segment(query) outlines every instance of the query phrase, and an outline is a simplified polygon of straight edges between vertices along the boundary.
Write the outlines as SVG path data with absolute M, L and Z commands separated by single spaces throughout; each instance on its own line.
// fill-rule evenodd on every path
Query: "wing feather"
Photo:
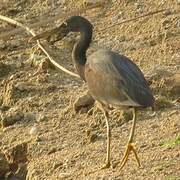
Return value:
M 122 91 L 123 90 L 126 95 L 129 99 L 130 100 L 139 105 L 147 107 L 148 106 L 152 106 L 154 102 L 154 99 L 150 89 L 146 80 L 143 74 L 136 64 L 134 64 L 131 60 L 124 56 L 114 52 L 106 50 L 99 50 L 91 55 L 88 59 L 88 63 L 93 70 L 99 74 L 104 75 L 108 81 L 108 86 L 112 87 L 111 86 L 111 82 L 108 79 L 114 80 L 116 83 L 116 85 L 112 84 L 116 87 L 117 91 Z

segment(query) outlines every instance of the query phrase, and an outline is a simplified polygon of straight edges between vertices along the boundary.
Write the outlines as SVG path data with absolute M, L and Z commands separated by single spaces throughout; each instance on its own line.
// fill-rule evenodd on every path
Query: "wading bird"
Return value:
M 95 52 L 88 57 L 86 57 L 86 52 L 91 42 L 92 38 L 93 27 L 91 23 L 86 19 L 80 16 L 72 16 L 57 28 L 36 36 L 32 39 L 36 40 L 42 38 L 46 38 L 53 39 L 52 36 L 56 39 L 50 41 L 55 41 L 60 40 L 64 37 L 70 32 L 80 32 L 80 38 L 75 44 L 72 53 L 72 58 L 78 73 L 83 80 L 87 83 L 89 91 L 94 99 L 101 104 L 101 108 L 105 116 L 106 123 L 107 129 L 107 152 L 106 163 L 104 167 L 108 168 L 111 164 L 110 157 L 110 151 L 111 133 L 109 125 L 109 120 L 108 109 L 109 105 L 114 107 L 118 107 L 133 108 L 133 122 L 129 138 L 125 152 L 121 162 L 120 170 L 126 163 L 131 150 L 135 155 L 138 165 L 141 165 L 135 149 L 133 145 L 133 138 L 135 129 L 137 110 L 143 108 L 149 107 L 153 107 L 154 102 L 154 98 L 146 80 L 145 79 L 143 74 L 139 68 L 131 60 L 126 57 L 115 52 L 109 50 L 101 49 Z

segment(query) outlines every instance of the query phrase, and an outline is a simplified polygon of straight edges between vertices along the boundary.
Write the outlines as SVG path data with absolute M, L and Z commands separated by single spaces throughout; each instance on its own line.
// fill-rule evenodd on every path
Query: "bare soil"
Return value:
M 128 56 L 142 69 L 150 84 L 156 99 L 156 114 L 152 115 L 152 111 L 145 111 L 139 112 L 137 125 L 135 133 L 135 142 L 141 162 L 141 167 L 138 167 L 133 155 L 129 158 L 128 162 L 121 171 L 119 167 L 101 170 L 100 167 L 105 163 L 106 151 L 106 128 L 104 118 L 100 110 L 88 115 L 86 106 L 81 111 L 76 112 L 73 105 L 75 101 L 87 91 L 87 87 L 81 80 L 42 64 L 47 58 L 33 43 L 26 42 L 30 36 L 23 32 L 18 33 L 10 38 L 0 40 L 0 111 L 1 115 L 0 144 L 0 179 L 54 180 L 59 179 L 110 179 L 114 180 L 123 179 L 149 179 L 176 180 L 180 179 L 180 51 L 180 2 L 176 0 L 150 0 L 146 1 L 126 0 L 120 1 L 114 0 L 103 8 L 89 10 L 81 15 L 89 19 L 94 26 L 94 37 L 88 55 L 100 48 L 108 48 Z M 10 17 L 28 25 L 53 17 L 61 12 L 70 12 L 82 6 L 83 0 L 72 1 L 28 0 L 8 0 L 0 2 L 0 14 Z M 113 164 L 121 160 L 128 138 L 132 122 L 127 116 L 121 114 L 118 118 L 112 115 L 110 125 L 112 129 L 111 158 Z M 53 49 L 58 58 L 58 63 L 75 72 L 71 58 L 71 49 L 76 36 L 71 34 L 61 42 L 56 43 Z M 160 9 L 170 9 L 163 12 L 118 25 L 111 26 L 122 21 Z M 43 25 L 36 25 L 33 29 L 38 33 L 55 26 L 63 21 L 61 18 L 58 22 L 52 21 Z M 0 34 L 16 28 L 8 23 L 0 21 Z

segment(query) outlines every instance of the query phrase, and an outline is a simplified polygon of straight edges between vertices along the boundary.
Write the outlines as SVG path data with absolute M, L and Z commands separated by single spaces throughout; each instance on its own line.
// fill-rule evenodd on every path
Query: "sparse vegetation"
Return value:
M 179 121 L 180 114 L 179 110 L 180 104 L 179 96 L 180 84 L 179 66 L 180 52 L 179 46 L 180 42 L 179 33 L 180 22 L 179 17 L 179 10 L 180 4 L 175 1 L 165 1 L 153 0 L 145 1 L 125 0 L 119 1 L 113 0 L 100 9 L 92 9 L 81 14 L 90 20 L 94 26 L 94 37 L 88 54 L 100 48 L 108 48 L 128 56 L 141 68 L 148 80 L 156 97 L 156 115 L 151 116 L 145 111 L 140 112 L 135 133 L 135 138 L 141 161 L 142 167 L 138 168 L 133 158 L 129 160 L 127 165 L 120 172 L 117 165 L 116 169 L 99 170 L 106 151 L 103 145 L 106 139 L 106 131 L 105 122 L 100 111 L 87 115 L 81 113 L 86 113 L 94 102 L 88 101 L 90 105 L 86 106 L 86 98 L 81 97 L 87 89 L 81 80 L 54 69 L 43 63 L 46 57 L 35 45 L 26 41 L 31 37 L 22 31 L 2 38 L 4 33 L 18 29 L 0 20 L 0 149 L 0 179 L 4 178 L 29 179 L 29 180 L 42 179 L 52 180 L 67 179 L 149 179 L 175 180 L 180 178 L 179 164 L 180 160 L 179 151 L 180 139 L 179 134 L 180 130 Z M 84 0 L 63 0 L 49 1 L 39 0 L 35 1 L 27 0 L 8 0 L 0 2 L 0 14 L 11 18 L 28 25 L 37 33 L 41 32 L 62 23 L 65 14 L 61 19 L 61 13 L 67 13 L 85 5 Z M 127 142 L 131 125 L 131 112 L 126 114 L 115 112 L 110 123 L 112 130 L 112 155 L 113 163 L 121 160 L 125 145 Z M 72 44 L 76 40 L 73 34 L 51 46 L 58 63 L 74 72 L 74 66 L 71 59 Z M 114 24 L 160 9 L 168 9 L 163 12 L 118 25 Z M 58 19 L 47 22 L 47 20 L 59 14 Z M 8 154 L 13 160 L 8 159 Z
M 178 145 L 180 145 L 180 136 L 178 136 L 178 137 L 172 140 L 171 140 L 164 142 L 160 143 L 160 147 L 161 146 L 165 148 L 173 148 L 177 146 Z

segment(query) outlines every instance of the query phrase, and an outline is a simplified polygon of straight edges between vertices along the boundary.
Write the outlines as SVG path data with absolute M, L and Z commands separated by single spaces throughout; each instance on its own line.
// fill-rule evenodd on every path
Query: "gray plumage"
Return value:
M 140 106 L 144 107 L 153 106 L 154 100 L 150 89 L 147 82 L 144 77 L 140 69 L 130 60 L 126 57 L 117 53 L 107 50 L 101 49 L 88 57 L 87 62 L 85 68 L 86 69 L 85 74 L 85 78 L 87 82 L 88 86 L 93 97 L 101 102 L 105 104 L 110 104 L 114 106 Z M 92 76 L 95 76 L 96 82 L 93 81 Z M 87 76 L 89 72 L 91 75 Z

